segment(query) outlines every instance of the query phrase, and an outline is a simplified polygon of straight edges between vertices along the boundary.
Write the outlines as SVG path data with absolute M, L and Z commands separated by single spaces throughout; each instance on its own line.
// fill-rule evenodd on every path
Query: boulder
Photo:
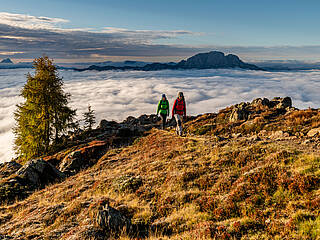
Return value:
M 142 115 L 138 118 L 140 125 L 142 125 L 151 124 L 153 122 L 151 122 L 149 117 L 146 115 Z
M 151 123 L 153 124 L 157 124 L 161 119 L 160 117 L 155 114 L 151 114 L 149 117 Z
M 264 99 L 260 98 L 256 98 L 258 99 L 254 99 L 251 104 L 253 106 L 258 106 L 260 105 L 265 106 L 269 106 L 270 102 L 267 98 L 262 98 Z
M 20 168 L 16 174 L 21 179 L 32 184 L 36 188 L 45 186 L 46 185 L 62 179 L 66 176 L 65 175 L 48 162 L 47 162 L 42 159 L 34 159 L 36 160 L 31 160 L 27 162 L 24 166 Z
M 64 158 L 59 166 L 59 170 L 64 173 L 71 174 L 77 173 L 77 172 L 86 167 L 92 166 L 92 165 L 96 163 L 99 158 L 105 153 L 107 143 L 103 141 L 94 141 L 83 147 L 71 152 Z
M 103 130 L 116 129 L 118 126 L 120 124 L 114 121 L 108 121 L 104 119 L 102 120 L 101 120 L 99 125 L 98 128 Z
M 126 117 L 128 118 L 122 122 L 124 123 L 129 124 L 131 125 L 140 123 L 138 122 L 140 121 L 136 118 L 132 116 L 128 116 L 130 117 Z
M 109 128 L 111 126 L 109 121 L 108 121 L 104 119 L 100 121 L 99 128 L 102 129 Z
M 274 107 L 280 109 L 291 108 L 292 106 L 292 101 L 290 97 L 281 98 L 279 97 L 275 97 L 275 98 L 271 100 L 271 104 L 273 108 Z
M 315 129 L 310 129 L 312 130 L 308 131 L 307 136 L 310 137 L 314 137 L 318 135 L 320 135 L 320 128 L 313 128 Z
M 96 216 L 96 222 L 99 227 L 105 231 L 110 233 L 114 235 L 118 235 L 123 232 L 129 233 L 131 231 L 132 227 L 131 220 L 125 216 L 121 214 L 121 212 L 111 207 L 108 204 L 105 206 L 100 210 L 98 210 L 98 212 Z
M 241 120 L 247 120 L 249 116 L 249 113 L 247 109 L 245 108 L 249 105 L 248 104 L 244 102 L 239 104 L 238 104 L 233 107 L 229 120 L 231 122 L 235 122 Z

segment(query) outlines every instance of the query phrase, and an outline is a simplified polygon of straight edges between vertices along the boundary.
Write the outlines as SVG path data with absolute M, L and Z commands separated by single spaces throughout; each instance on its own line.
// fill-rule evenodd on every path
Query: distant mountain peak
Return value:
M 9 58 L 5 58 L 7 59 L 3 59 L 0 63 L 11 64 L 13 64 L 12 60 Z
M 245 63 L 237 56 L 233 54 L 230 54 L 226 55 L 222 52 L 218 51 L 209 51 L 211 52 L 203 53 L 199 53 L 189 58 L 178 63 L 179 66 L 183 68 L 207 69 L 216 68 L 239 68 L 257 70 L 261 70 L 256 66 L 252 64 Z

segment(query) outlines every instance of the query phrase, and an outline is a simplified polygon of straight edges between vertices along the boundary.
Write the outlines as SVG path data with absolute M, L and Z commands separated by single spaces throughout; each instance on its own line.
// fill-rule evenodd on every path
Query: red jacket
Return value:
M 174 116 L 174 114 L 182 115 L 186 116 L 186 105 L 184 100 L 179 100 L 181 99 L 177 98 L 174 103 L 173 105 L 172 112 L 172 116 Z

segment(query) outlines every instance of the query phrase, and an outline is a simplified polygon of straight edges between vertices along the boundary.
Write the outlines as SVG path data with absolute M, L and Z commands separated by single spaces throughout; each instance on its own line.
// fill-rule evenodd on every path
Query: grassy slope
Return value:
M 0 207 L 0 234 L 7 234 L 22 239 L 99 239 L 100 230 L 95 226 L 94 217 L 97 210 L 102 203 L 107 202 L 131 218 L 132 222 L 142 225 L 153 225 L 158 227 L 158 232 L 150 235 L 151 239 L 165 238 L 180 239 L 271 239 L 316 239 L 320 234 L 320 192 L 319 188 L 320 170 L 320 154 L 317 150 L 317 142 L 301 145 L 304 140 L 296 136 L 314 127 L 318 127 L 320 116 L 317 111 L 305 110 L 272 119 L 265 117 L 254 118 L 251 125 L 240 123 L 227 124 L 228 110 L 217 115 L 205 115 L 187 124 L 188 137 L 183 138 L 175 136 L 172 132 L 152 130 L 148 136 L 139 139 L 131 146 L 125 148 L 111 150 L 102 157 L 97 164 L 60 183 L 48 187 L 33 194 L 28 198 L 11 205 Z M 275 138 L 263 136 L 280 129 L 290 133 L 291 137 Z M 234 133 L 242 133 L 244 136 L 229 137 Z M 260 131 L 260 139 L 254 135 Z M 215 136 L 223 136 L 224 140 Z

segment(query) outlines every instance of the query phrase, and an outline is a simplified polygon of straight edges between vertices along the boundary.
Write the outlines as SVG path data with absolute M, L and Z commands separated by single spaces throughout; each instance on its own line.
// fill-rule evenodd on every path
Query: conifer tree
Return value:
M 83 112 L 84 122 L 84 126 L 86 130 L 91 130 L 93 125 L 96 123 L 95 119 L 94 110 L 92 110 L 90 105 L 88 105 L 88 111 L 84 113 Z
M 27 74 L 27 82 L 24 86 L 21 92 L 21 96 L 26 100 L 22 103 L 17 105 L 17 108 L 14 114 L 16 124 L 13 130 L 15 137 L 15 149 L 17 154 L 24 159 L 28 159 L 41 156 L 48 153 L 51 146 L 54 146 L 58 142 L 60 135 L 66 131 L 76 115 L 76 111 L 68 107 L 68 103 L 70 98 L 70 94 L 64 92 L 62 79 L 58 75 L 56 66 L 53 63 L 48 57 L 45 56 L 35 59 L 33 64 L 35 69 L 35 75 Z

